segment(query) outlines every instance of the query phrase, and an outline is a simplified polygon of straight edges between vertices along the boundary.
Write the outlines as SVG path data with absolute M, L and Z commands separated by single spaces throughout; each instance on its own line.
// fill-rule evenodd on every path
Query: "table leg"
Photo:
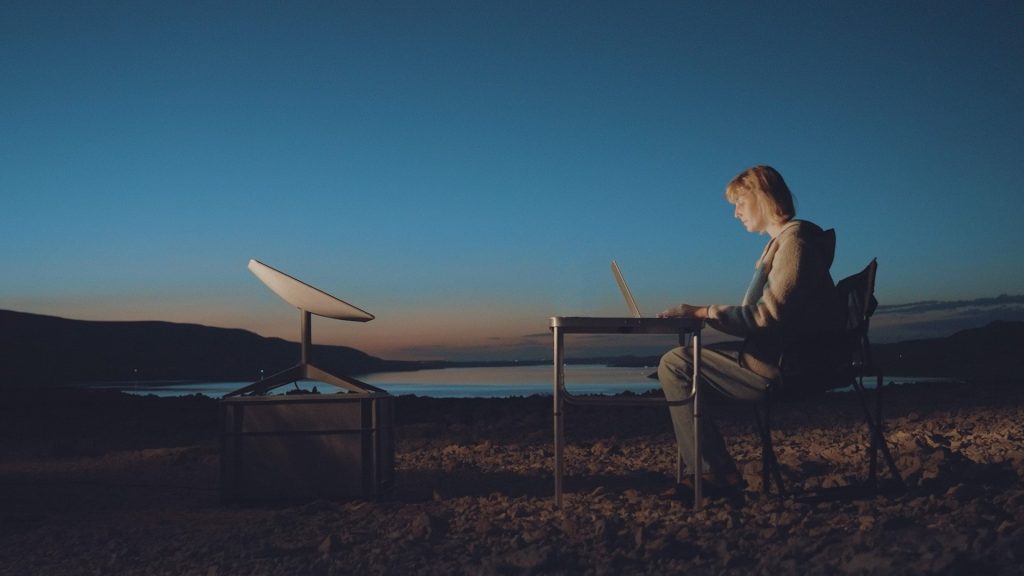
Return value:
M 553 356 L 554 373 L 553 378 L 553 415 L 554 437 L 554 460 L 555 494 L 556 506 L 562 507 L 562 484 L 564 469 L 563 453 L 564 449 L 564 428 L 563 417 L 564 403 L 561 392 L 564 388 L 564 336 L 559 327 L 553 327 L 553 334 L 554 345 Z
M 701 510 L 703 506 L 702 497 L 702 470 L 703 464 L 701 446 L 700 424 L 701 412 L 700 378 L 701 370 L 701 347 L 700 330 L 694 332 L 692 340 L 693 360 L 693 371 L 692 376 L 693 398 L 694 444 L 694 498 L 696 510 Z
M 685 472 L 685 461 L 682 455 L 682 451 L 677 446 L 676 455 L 676 465 L 675 476 L 677 484 L 683 484 Z M 678 345 L 685 347 L 687 344 L 687 337 L 689 333 L 685 332 L 680 332 L 678 335 Z

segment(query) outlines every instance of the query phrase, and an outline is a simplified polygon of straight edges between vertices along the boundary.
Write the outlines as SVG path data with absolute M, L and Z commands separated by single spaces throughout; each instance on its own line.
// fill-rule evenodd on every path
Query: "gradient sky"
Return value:
M 745 233 L 722 196 L 725 183 L 747 166 L 766 162 L 780 169 L 798 198 L 798 215 L 837 230 L 836 279 L 880 259 L 878 297 L 885 304 L 972 299 L 1024 293 L 1024 192 L 1020 191 L 1024 124 L 1024 2 L 542 2 L 80 2 L 6 1 L 0 4 L 0 308 L 86 319 L 157 319 L 250 329 L 264 335 L 297 339 L 298 315 L 245 269 L 254 257 L 376 314 L 371 324 L 315 321 L 315 342 L 350 345 L 387 358 L 502 358 L 547 353 L 547 318 L 553 315 L 618 315 L 626 312 L 607 265 L 617 258 L 643 309 L 651 313 L 684 300 L 698 304 L 738 302 L 766 238 Z

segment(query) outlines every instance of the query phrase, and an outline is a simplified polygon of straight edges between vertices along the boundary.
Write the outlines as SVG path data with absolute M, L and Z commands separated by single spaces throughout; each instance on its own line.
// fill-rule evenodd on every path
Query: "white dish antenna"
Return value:
M 374 319 L 373 315 L 252 258 L 248 264 L 248 269 L 280 297 L 300 310 L 300 362 L 294 366 L 230 393 L 224 397 L 263 395 L 277 387 L 301 380 L 319 380 L 347 390 L 351 393 L 371 395 L 387 395 L 386 391 L 351 377 L 332 374 L 311 364 L 312 349 L 311 316 L 316 315 L 335 319 L 364 322 Z
M 366 322 L 374 319 L 373 315 L 276 269 L 251 258 L 247 268 L 280 297 L 297 308 L 319 316 L 342 320 Z

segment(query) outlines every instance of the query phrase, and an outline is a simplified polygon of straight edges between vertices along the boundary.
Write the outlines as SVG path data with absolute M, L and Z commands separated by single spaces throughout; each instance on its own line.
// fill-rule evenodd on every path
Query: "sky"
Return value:
M 246 270 L 248 259 L 257 259 L 376 315 L 366 324 L 317 319 L 312 326 L 316 343 L 347 345 L 390 359 L 509 359 L 550 354 L 549 316 L 624 316 L 626 309 L 608 267 L 617 259 L 643 311 L 651 314 L 675 304 L 738 303 L 767 237 L 745 233 L 722 194 L 727 181 L 752 164 L 771 164 L 783 174 L 797 199 L 797 215 L 837 231 L 838 244 L 832 275 L 841 279 L 879 258 L 878 298 L 893 314 L 877 323 L 880 338 L 923 337 L 983 321 L 996 310 L 1023 317 L 1024 241 L 1021 157 L 1024 146 L 1024 3 L 1016 1 L 712 2 L 413 1 L 409 2 L 62 2 L 6 0 L 0 7 L 0 308 L 90 320 L 162 320 L 246 329 L 268 336 L 298 339 L 298 314 Z M 960 303 L 956 306 L 906 307 L 921 302 Z

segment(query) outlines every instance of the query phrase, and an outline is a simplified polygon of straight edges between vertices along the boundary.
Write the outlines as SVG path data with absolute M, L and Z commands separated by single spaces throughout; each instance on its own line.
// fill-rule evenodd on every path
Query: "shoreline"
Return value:
M 438 398 L 506 398 L 541 395 L 550 397 L 552 385 L 546 364 L 525 366 L 479 367 L 465 367 L 421 370 L 417 373 L 397 372 L 384 372 L 356 377 L 395 396 L 410 395 Z M 636 372 L 638 367 L 584 364 L 567 366 L 569 389 L 575 394 L 589 395 L 658 394 L 659 387 L 655 372 L 640 378 Z M 154 381 L 86 382 L 46 388 L 122 392 L 134 395 L 151 394 L 162 397 L 180 397 L 198 394 L 217 399 L 232 391 L 247 386 L 252 382 L 193 380 L 162 380 Z M 915 385 L 965 385 L 965 381 L 947 377 L 925 376 L 888 376 L 885 387 Z M 307 392 L 323 394 L 344 393 L 344 390 L 314 380 L 300 381 L 298 388 Z M 832 389 L 826 393 L 844 393 L 852 391 L 852 387 Z M 875 387 L 874 379 L 865 379 L 864 386 L 869 390 Z M 286 386 L 277 389 L 277 393 L 291 392 L 292 388 Z M 461 370 L 472 373 L 473 377 L 451 372 Z M 403 379 L 403 374 L 414 374 L 411 378 Z M 38 389 L 36 386 L 21 389 Z M 482 374 L 474 371 L 485 370 Z

